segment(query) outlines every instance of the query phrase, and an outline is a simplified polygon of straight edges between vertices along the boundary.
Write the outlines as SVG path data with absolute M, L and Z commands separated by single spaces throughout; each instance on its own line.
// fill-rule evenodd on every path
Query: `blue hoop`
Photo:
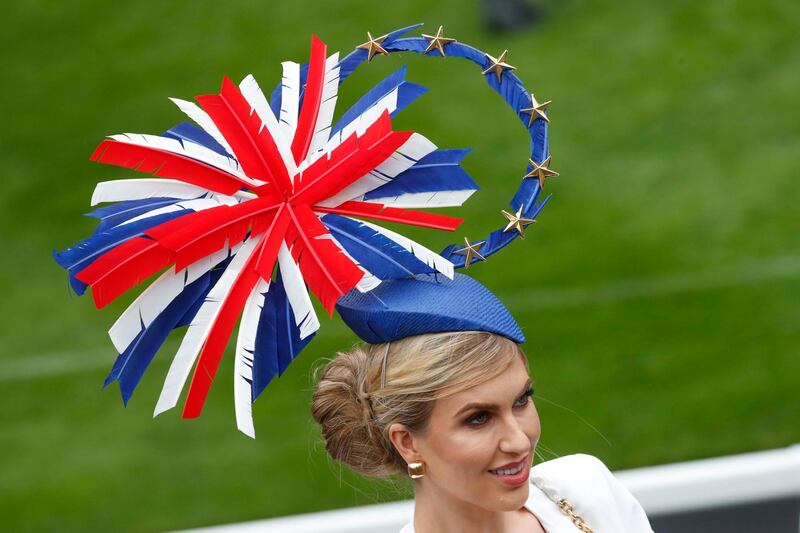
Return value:
M 514 111 L 525 126 L 531 139 L 530 160 L 540 165 L 549 157 L 548 122 L 544 120 L 534 120 L 529 124 L 531 116 L 521 110 L 536 105 L 519 78 L 510 70 L 504 70 L 499 79 L 492 71 L 483 75 L 487 82 L 506 102 Z M 514 213 L 521 210 L 521 217 L 534 220 L 549 199 L 550 194 L 537 204 L 541 189 L 538 179 L 524 178 L 509 204 Z M 414 52 L 424 56 L 442 57 L 437 48 L 425 53 L 430 41 L 423 37 L 400 38 L 405 34 L 424 25 L 420 23 L 393 31 L 379 43 L 386 52 Z M 514 241 L 521 234 L 516 231 L 506 231 L 504 225 L 480 240 L 470 242 L 474 247 L 481 243 L 480 256 L 488 257 Z M 445 43 L 447 57 L 461 57 L 473 62 L 484 71 L 491 65 L 487 54 L 471 46 L 458 42 Z M 365 49 L 357 48 L 340 61 L 340 84 L 363 63 L 369 60 L 369 52 Z M 451 261 L 456 268 L 464 268 L 467 257 L 463 252 L 465 244 L 450 244 L 440 254 Z M 278 115 L 281 105 L 281 87 L 280 82 L 271 95 L 270 107 Z M 308 68 L 307 62 L 300 67 L 300 83 L 305 84 Z M 473 257 L 469 264 L 479 261 L 480 257 Z M 527 175 L 533 168 L 529 163 L 526 168 Z

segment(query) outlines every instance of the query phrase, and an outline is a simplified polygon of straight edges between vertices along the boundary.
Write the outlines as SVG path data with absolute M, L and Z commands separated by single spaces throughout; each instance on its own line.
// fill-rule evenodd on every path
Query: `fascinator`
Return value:
M 234 401 L 238 429 L 254 437 L 251 405 L 274 377 L 282 374 L 321 327 L 309 292 L 332 315 L 335 308 L 356 334 L 367 342 L 386 342 L 412 335 L 441 331 L 481 330 L 494 332 L 521 343 L 524 334 L 503 305 L 477 281 L 454 271 L 482 261 L 523 235 L 548 200 L 538 199 L 547 178 L 558 175 L 549 166 L 547 102 L 539 103 L 516 76 L 505 51 L 496 57 L 444 36 L 441 26 L 435 35 L 408 36 L 419 24 L 369 39 L 342 58 L 313 36 L 308 63 L 283 62 L 281 80 L 267 97 L 251 74 L 237 84 L 224 76 L 219 94 L 197 96 L 195 102 L 171 99 L 189 119 L 158 135 L 122 133 L 101 141 L 90 160 L 138 171 L 147 177 L 101 182 L 96 187 L 90 203 L 105 204 L 89 214 L 100 221 L 92 235 L 53 256 L 68 271 L 71 288 L 80 295 L 89 287 L 96 306 L 102 308 L 143 281 L 155 277 L 108 330 L 118 356 L 104 384 L 118 382 L 126 405 L 146 369 L 172 330 L 187 326 L 155 407 L 156 415 L 176 406 L 188 381 L 183 417 L 199 417 L 231 334 L 239 321 L 234 358 Z M 405 66 L 375 85 L 334 121 L 339 86 L 359 67 L 385 55 L 407 51 L 436 59 L 460 58 L 476 64 L 483 79 L 503 98 L 529 132 L 531 152 L 508 210 L 501 210 L 503 225 L 480 240 L 464 239 L 438 253 L 379 224 L 385 222 L 454 231 L 463 220 L 426 211 L 431 208 L 461 206 L 479 187 L 460 165 L 468 150 L 439 147 L 418 132 L 392 130 L 392 119 L 427 90 L 407 80 Z

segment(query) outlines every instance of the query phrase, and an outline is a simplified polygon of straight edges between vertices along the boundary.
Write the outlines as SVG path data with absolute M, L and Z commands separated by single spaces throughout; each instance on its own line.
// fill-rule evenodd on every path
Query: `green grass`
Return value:
M 156 134 L 182 119 L 166 96 L 188 97 L 216 90 L 223 73 L 237 79 L 251 72 L 267 87 L 278 81 L 282 59 L 305 60 L 312 31 L 343 53 L 372 33 L 421 21 L 496 55 L 506 47 L 521 78 L 540 100 L 551 99 L 553 167 L 563 174 L 547 183 L 553 198 L 526 240 L 468 271 L 507 301 L 526 332 L 544 430 L 542 454 L 582 451 L 598 455 L 615 469 L 784 446 L 800 441 L 797 394 L 800 383 L 800 218 L 798 214 L 800 151 L 800 40 L 800 9 L 796 2 L 553 2 L 548 19 L 533 31 L 500 36 L 482 30 L 477 3 L 411 1 L 371 6 L 362 2 L 212 3 L 19 2 L 8 11 L 0 51 L 5 83 L 1 87 L 0 161 L 3 171 L 0 224 L 3 230 L 0 375 L 0 523 L 5 531 L 151 531 L 252 519 L 369 503 L 406 496 L 402 485 L 366 482 L 329 462 L 308 413 L 312 364 L 355 341 L 339 320 L 324 320 L 320 336 L 255 405 L 256 442 L 235 431 L 229 353 L 199 421 L 181 421 L 175 412 L 152 420 L 151 412 L 178 336 L 159 355 L 126 410 L 114 388 L 99 387 L 115 355 L 105 333 L 125 302 L 97 312 L 88 298 L 70 297 L 63 273 L 49 256 L 91 232 L 92 222 L 82 216 L 96 181 L 134 174 L 89 163 L 88 156 L 104 135 L 126 131 Z M 354 76 L 343 89 L 340 110 L 387 73 L 408 62 L 410 79 L 432 89 L 396 120 L 399 128 L 415 128 L 443 147 L 475 147 L 464 165 L 484 188 L 466 206 L 464 232 L 474 238 L 495 228 L 525 166 L 528 140 L 512 114 L 468 63 L 407 56 L 380 58 Z M 414 235 L 437 248 L 459 237 L 418 230 Z M 780 259 L 789 266 L 773 275 L 766 269 Z

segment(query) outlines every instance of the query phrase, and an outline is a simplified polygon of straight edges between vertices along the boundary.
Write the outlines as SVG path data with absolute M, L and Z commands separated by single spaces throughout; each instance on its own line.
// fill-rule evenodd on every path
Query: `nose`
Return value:
M 502 452 L 521 457 L 531 451 L 531 437 L 525 432 L 520 420 L 513 416 L 510 416 L 503 425 L 503 430 L 500 440 L 499 447 Z

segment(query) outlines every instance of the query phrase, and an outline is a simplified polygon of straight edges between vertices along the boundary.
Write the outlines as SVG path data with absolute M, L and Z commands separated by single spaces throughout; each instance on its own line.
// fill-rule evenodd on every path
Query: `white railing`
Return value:
M 648 514 L 655 516 L 732 505 L 793 497 L 800 497 L 800 443 L 787 448 L 650 467 L 617 472 L 617 476 L 638 499 Z
M 651 517 L 673 513 L 706 509 L 723 506 L 800 496 L 800 444 L 788 448 L 621 471 L 614 473 L 637 498 Z M 403 501 L 394 503 L 367 506 L 191 530 L 197 533 L 395 533 L 412 518 L 413 501 Z

